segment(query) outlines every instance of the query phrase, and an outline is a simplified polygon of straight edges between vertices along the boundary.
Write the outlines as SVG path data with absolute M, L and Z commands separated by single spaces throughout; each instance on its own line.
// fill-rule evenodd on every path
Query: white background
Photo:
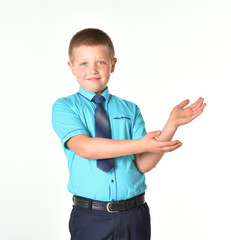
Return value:
M 67 191 L 68 171 L 66 159 L 60 141 L 52 129 L 51 120 L 51 109 L 53 102 L 58 98 L 78 92 L 78 85 L 67 65 L 68 58 L 67 51 L 70 39 L 78 31 L 87 27 L 97 27 L 107 32 L 114 42 L 118 62 L 109 84 L 110 92 L 123 98 L 135 102 L 140 107 L 146 123 L 147 132 L 162 129 L 172 108 L 186 98 L 193 102 L 202 95 L 208 105 L 202 115 L 191 123 L 180 128 L 174 138 L 183 141 L 183 146 L 174 152 L 166 154 L 157 167 L 145 176 L 148 187 L 147 196 L 152 218 L 152 240 L 230 240 L 231 207 L 230 184 L 230 159 L 230 86 L 228 82 L 231 78 L 231 2 L 227 0 L 173 0 L 151 1 L 119 0 L 115 1 L 105 0 L 71 1 L 47 0 L 33 1 L 29 0 L 13 1 L 0 1 L 0 67 L 0 105 L 1 109 L 0 126 L 0 239 L 5 240 L 60 240 L 69 239 L 68 222 L 71 209 L 71 194 Z

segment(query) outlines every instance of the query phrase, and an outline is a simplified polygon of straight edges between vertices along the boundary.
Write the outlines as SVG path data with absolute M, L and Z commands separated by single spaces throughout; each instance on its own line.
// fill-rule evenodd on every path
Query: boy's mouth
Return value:
M 94 77 L 92 78 L 87 78 L 87 80 L 92 81 L 97 81 L 101 79 L 99 78 Z

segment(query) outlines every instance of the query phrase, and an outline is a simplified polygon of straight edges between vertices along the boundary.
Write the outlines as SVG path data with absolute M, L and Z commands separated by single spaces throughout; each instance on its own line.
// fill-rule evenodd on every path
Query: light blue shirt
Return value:
M 145 178 L 144 174 L 138 171 L 135 164 L 135 159 L 134 155 L 128 155 L 114 158 L 115 167 L 106 173 L 97 168 L 97 160 L 91 159 L 86 159 L 79 156 L 68 148 L 65 143 L 70 138 L 79 134 L 85 134 L 91 137 L 95 137 L 94 112 L 96 105 L 91 99 L 97 94 L 85 90 L 80 87 L 78 93 L 64 98 L 59 98 L 54 104 L 52 110 L 52 123 L 54 129 L 61 141 L 66 156 L 68 161 L 69 175 L 68 189 L 72 194 L 83 197 L 101 201 L 117 201 L 129 199 L 142 193 L 146 190 Z M 102 94 L 105 98 L 103 105 L 108 116 L 111 132 L 112 139 L 120 140 L 135 139 L 142 139 L 146 134 L 144 123 L 140 110 L 134 103 L 124 100 L 109 93 L 107 88 Z

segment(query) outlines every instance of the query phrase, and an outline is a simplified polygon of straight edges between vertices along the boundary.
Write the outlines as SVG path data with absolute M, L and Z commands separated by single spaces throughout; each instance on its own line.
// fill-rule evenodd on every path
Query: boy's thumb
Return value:
M 160 136 L 161 132 L 160 130 L 152 132 L 151 133 L 153 138 Z

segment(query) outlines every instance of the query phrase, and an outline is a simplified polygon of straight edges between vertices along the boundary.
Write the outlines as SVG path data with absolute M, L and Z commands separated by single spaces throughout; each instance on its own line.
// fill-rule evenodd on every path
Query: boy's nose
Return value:
M 98 72 L 97 67 L 96 65 L 91 65 L 89 70 L 91 74 L 92 73 L 97 73 Z

